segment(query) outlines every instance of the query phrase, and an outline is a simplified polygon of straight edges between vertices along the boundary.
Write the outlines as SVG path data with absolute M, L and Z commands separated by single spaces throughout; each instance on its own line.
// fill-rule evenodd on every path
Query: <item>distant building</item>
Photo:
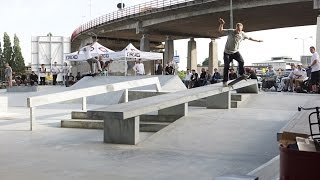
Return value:
M 301 63 L 305 66 L 309 66 L 311 63 L 311 57 L 313 56 L 309 56 L 303 55 L 305 56 L 301 56 Z
M 282 56 L 278 57 L 272 57 L 271 60 L 261 62 L 257 63 L 252 63 L 252 67 L 253 66 L 260 68 L 264 68 L 269 66 L 269 65 L 273 66 L 275 70 L 280 69 L 278 68 L 285 69 L 290 69 L 290 64 L 293 63 L 299 63 L 301 62 L 297 60 L 293 60 L 291 57 L 287 56 Z

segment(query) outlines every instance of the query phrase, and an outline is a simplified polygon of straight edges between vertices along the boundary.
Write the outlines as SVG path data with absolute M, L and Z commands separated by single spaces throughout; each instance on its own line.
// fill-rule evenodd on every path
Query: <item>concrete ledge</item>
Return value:
M 0 96 L 0 112 L 5 113 L 7 112 L 8 106 L 8 97 Z
M 103 120 L 92 120 L 78 119 L 76 120 L 62 120 L 61 123 L 61 127 L 66 128 L 73 128 L 90 129 L 103 129 L 104 125 Z
M 79 111 L 72 111 L 71 114 L 71 118 L 74 119 L 87 119 L 87 112 Z
M 259 180 L 258 177 L 245 175 L 231 175 L 229 176 L 223 176 L 215 178 L 215 180 Z
M 7 92 L 37 92 L 38 90 L 38 86 L 12 86 L 14 87 L 7 88 Z
M 83 119 L 72 119 L 70 120 L 61 120 L 61 127 L 66 128 L 70 128 L 89 129 L 103 129 L 104 127 L 104 121 L 102 120 Z M 169 122 L 157 122 L 147 121 L 139 122 L 140 132 L 157 132 L 171 123 Z
M 140 132 L 157 132 L 161 130 L 163 128 L 169 125 L 171 123 L 165 122 L 140 122 Z
M 140 122 L 173 122 L 177 120 L 183 116 L 181 115 L 141 115 L 140 118 Z
M 275 180 L 279 179 L 280 173 L 280 160 L 279 155 L 278 155 L 266 163 L 257 168 L 246 175 L 256 176 L 259 177 L 259 180 Z

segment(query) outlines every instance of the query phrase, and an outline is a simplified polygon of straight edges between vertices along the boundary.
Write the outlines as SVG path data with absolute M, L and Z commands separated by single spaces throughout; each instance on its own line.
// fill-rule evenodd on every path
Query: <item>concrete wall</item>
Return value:
M 3 112 L 7 112 L 8 106 L 8 98 L 6 97 L 0 96 L 0 113 Z

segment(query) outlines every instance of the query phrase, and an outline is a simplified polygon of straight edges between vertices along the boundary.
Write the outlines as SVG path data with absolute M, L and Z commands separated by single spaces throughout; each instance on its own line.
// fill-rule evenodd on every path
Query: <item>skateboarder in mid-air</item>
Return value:
M 218 29 L 220 33 L 223 33 L 228 36 L 224 52 L 224 67 L 223 82 L 223 86 L 228 86 L 227 82 L 228 80 L 228 73 L 230 65 L 230 63 L 233 59 L 237 61 L 239 65 L 239 73 L 240 77 L 238 78 L 243 78 L 244 80 L 244 61 L 239 51 L 239 46 L 241 41 L 247 39 L 257 42 L 264 42 L 261 40 L 257 40 L 247 36 L 243 30 L 243 24 L 239 23 L 236 24 L 236 29 L 224 29 L 223 27 L 225 23 L 225 22 L 221 17 L 219 20 L 220 25 Z

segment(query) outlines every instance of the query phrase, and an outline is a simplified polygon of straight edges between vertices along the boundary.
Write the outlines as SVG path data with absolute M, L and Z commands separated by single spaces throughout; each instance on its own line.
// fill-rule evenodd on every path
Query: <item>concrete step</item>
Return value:
M 97 120 L 79 119 L 72 119 L 70 120 L 62 120 L 61 123 L 61 127 L 66 128 L 71 128 L 90 129 L 103 129 L 104 125 L 104 124 L 103 120 Z M 140 122 L 140 132 L 156 132 L 160 130 L 170 124 L 169 122 Z
M 231 100 L 234 101 L 243 101 L 250 97 L 250 94 L 240 93 L 235 93 L 231 94 Z
M 231 108 L 238 108 L 238 101 L 231 101 Z
M 171 115 L 141 115 L 140 118 L 140 122 L 173 122 L 182 117 L 183 116 Z
M 242 101 L 243 96 L 241 95 L 243 94 L 231 94 L 231 100 L 234 101 Z
M 157 132 L 161 130 L 163 128 L 169 125 L 171 123 L 167 122 L 140 122 L 140 131 L 143 132 Z
M 71 114 L 71 119 L 87 119 L 87 112 L 79 111 L 72 111 Z
M 164 115 L 166 116 L 160 115 L 151 115 L 147 114 L 145 115 L 141 115 L 140 117 L 140 121 L 144 121 L 161 122 L 173 122 L 178 119 L 182 117 L 181 116 L 171 115 Z M 87 117 L 87 113 L 85 112 L 77 111 L 73 111 L 71 114 L 71 119 L 83 119 L 94 120 L 90 117 Z M 97 118 L 96 120 L 98 120 Z
M 104 123 L 103 125 L 103 120 L 96 120 L 78 119 L 73 119 L 69 120 L 61 120 L 61 127 L 66 128 L 74 128 L 91 129 L 103 129 Z

